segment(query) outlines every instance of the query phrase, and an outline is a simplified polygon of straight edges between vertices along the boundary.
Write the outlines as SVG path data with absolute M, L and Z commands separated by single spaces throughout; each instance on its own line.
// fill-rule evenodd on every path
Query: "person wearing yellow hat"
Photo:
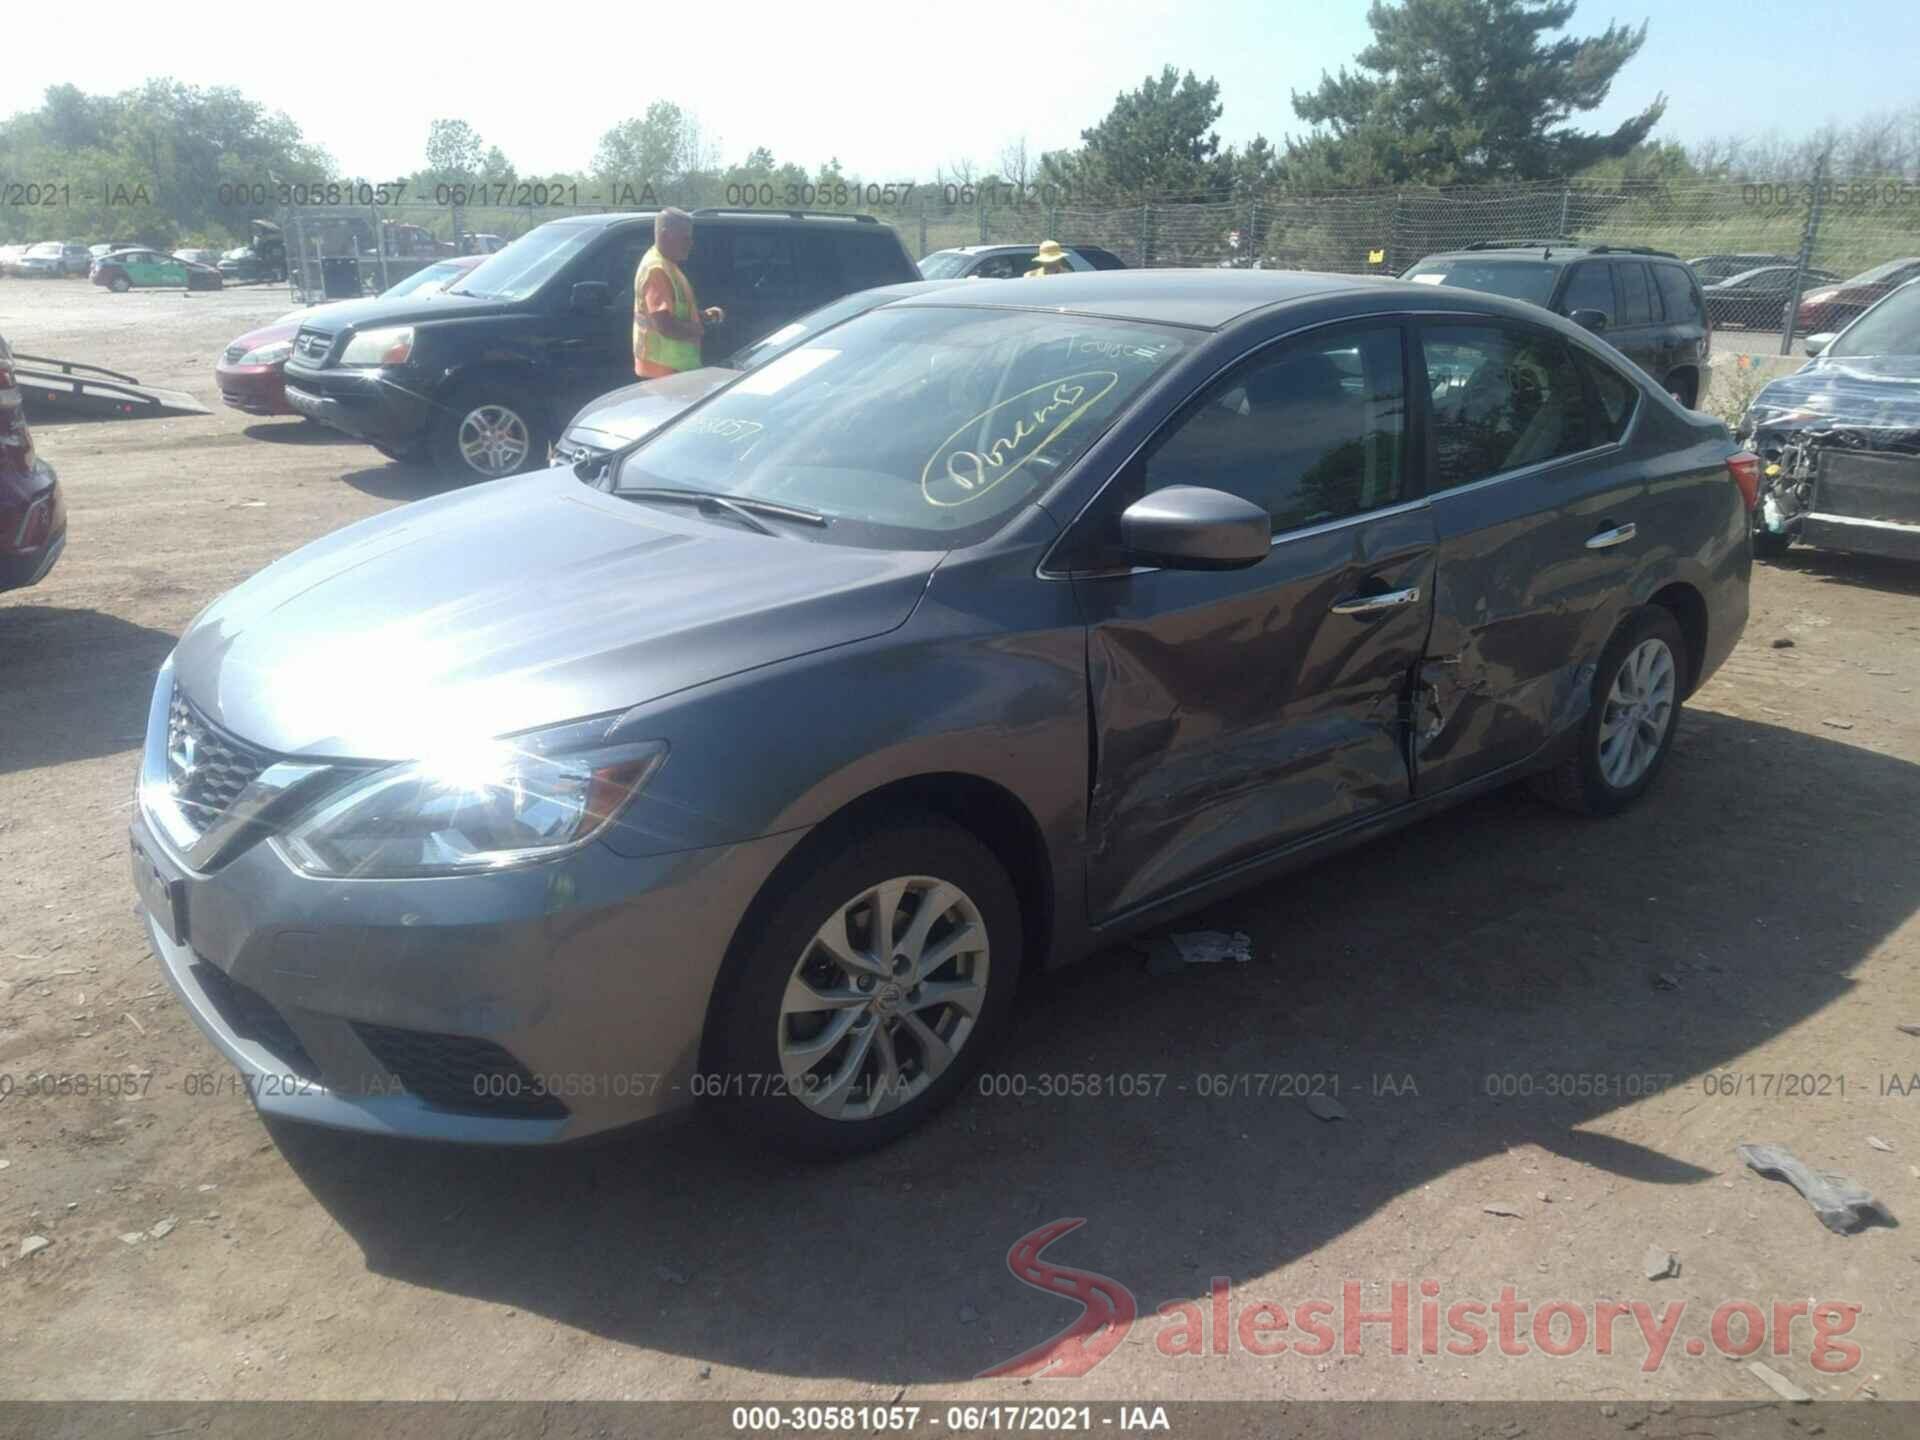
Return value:
M 1032 278 L 1069 273 L 1066 251 L 1057 241 L 1049 239 L 1040 244 L 1034 257 L 1034 267 L 1026 272 L 1024 278 Z

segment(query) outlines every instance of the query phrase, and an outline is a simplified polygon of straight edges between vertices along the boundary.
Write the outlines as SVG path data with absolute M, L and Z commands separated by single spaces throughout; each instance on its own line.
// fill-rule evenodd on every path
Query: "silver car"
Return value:
M 1017 981 L 1243 886 L 1523 776 L 1568 808 L 1606 815 L 1640 798 L 1661 772 L 1685 697 L 1724 660 L 1746 623 L 1755 460 L 1584 331 L 1535 307 L 1463 290 L 1299 273 L 1208 270 L 1074 274 L 1031 286 L 959 286 L 887 302 L 736 378 L 622 451 L 416 503 L 359 523 L 284 558 L 208 607 L 184 633 L 154 686 L 131 838 L 133 876 L 152 946 L 172 987 L 266 1112 L 372 1132 L 521 1143 L 570 1139 L 706 1098 L 755 1135 L 811 1153 L 853 1150 L 898 1136 L 957 1093 L 1009 1020 Z

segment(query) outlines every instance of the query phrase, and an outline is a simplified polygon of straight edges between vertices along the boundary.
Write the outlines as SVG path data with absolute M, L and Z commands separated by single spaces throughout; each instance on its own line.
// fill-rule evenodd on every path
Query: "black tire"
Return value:
M 114 293 L 126 293 L 131 287 L 131 281 L 124 275 L 115 275 L 108 281 L 108 288 Z
M 727 1119 L 759 1140 L 797 1155 L 818 1158 L 858 1153 L 889 1143 L 919 1125 L 959 1092 L 997 1042 L 1009 1016 L 1023 955 L 1020 902 L 1004 869 L 980 840 L 951 822 L 928 816 L 904 818 L 852 832 L 800 859 L 752 911 L 739 933 L 712 1013 L 706 1050 L 713 1083 L 700 1087 Z M 902 877 L 917 877 L 923 887 L 897 903 L 894 944 L 911 945 L 917 911 L 940 881 L 960 896 L 931 924 L 932 950 L 966 924 L 984 929 L 984 944 L 931 968 L 928 985 L 978 982 L 985 991 L 964 1031 L 962 1008 L 927 1003 L 909 968 L 899 981 L 861 976 L 830 960 L 814 936 L 843 909 L 852 917 L 840 927 L 851 951 L 864 956 L 872 943 L 857 917 L 874 915 L 868 892 Z M 791 983 L 804 978 L 816 989 L 851 994 L 857 982 L 875 995 L 867 1004 L 793 1015 L 783 1010 Z M 782 1066 L 781 1045 L 823 1037 L 849 1009 L 857 1009 L 829 1050 L 795 1081 Z M 875 1080 L 885 1059 L 897 1062 L 898 1088 L 911 1094 L 877 1113 L 838 1118 L 821 1110 L 843 1094 L 864 1109 L 889 1091 Z M 912 1026 L 916 1021 L 945 1041 L 959 1038 L 944 1069 L 935 1072 Z M 849 1064 L 863 1035 L 867 1037 L 858 1062 Z M 818 1032 L 801 1030 L 819 1016 Z M 843 1071 L 848 1077 L 844 1089 L 834 1083 Z
M 444 471 L 473 481 L 500 478 L 546 465 L 548 439 L 544 419 L 528 397 L 514 394 L 504 387 L 489 386 L 472 388 L 456 393 L 436 412 L 429 444 L 432 461 Z M 487 412 L 509 417 L 517 428 L 513 445 L 525 447 L 516 461 L 485 469 L 470 462 L 461 440 L 470 419 L 485 426 L 480 417 Z
M 1669 377 L 1665 387 L 1672 398 L 1685 409 L 1693 409 L 1697 398 L 1697 381 L 1691 377 L 1677 374 Z
M 1756 557 L 1763 559 L 1778 559 L 1786 555 L 1793 542 L 1793 537 L 1789 534 L 1781 534 L 1762 529 L 1756 529 L 1753 534 L 1753 550 Z
M 1581 728 L 1577 748 L 1553 768 L 1534 778 L 1534 790 L 1549 802 L 1575 812 L 1593 816 L 1613 815 L 1628 807 L 1651 787 L 1664 765 L 1678 727 L 1682 699 L 1689 687 L 1694 660 L 1674 615 L 1662 607 L 1646 605 L 1623 620 L 1597 664 L 1589 712 Z M 1611 698 L 1629 658 L 1649 642 L 1664 644 L 1671 666 L 1671 697 L 1662 715 L 1649 723 L 1664 724 L 1648 761 L 1623 784 L 1611 779 L 1602 749 L 1603 731 L 1617 716 Z

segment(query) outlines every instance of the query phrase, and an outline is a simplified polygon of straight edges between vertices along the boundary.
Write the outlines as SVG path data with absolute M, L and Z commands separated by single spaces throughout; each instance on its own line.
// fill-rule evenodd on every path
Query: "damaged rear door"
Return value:
M 1676 537 L 1646 534 L 1646 476 L 1620 444 L 1645 400 L 1638 384 L 1593 357 L 1577 354 L 1559 335 L 1515 321 L 1448 321 L 1423 324 L 1417 354 L 1429 393 L 1429 495 L 1440 548 L 1433 628 L 1415 697 L 1412 734 L 1417 791 L 1424 798 L 1527 758 L 1586 713 L 1594 665 L 1627 599 L 1630 577 L 1650 545 L 1673 545 Z
M 1135 498 L 1170 485 L 1199 485 L 1231 492 L 1267 509 L 1273 521 L 1272 551 L 1255 567 L 1226 572 L 1129 569 L 1075 578 L 1087 618 L 1094 774 L 1089 817 L 1089 907 L 1095 922 L 1189 885 L 1242 860 L 1406 802 L 1411 794 L 1403 726 L 1409 683 L 1428 637 L 1436 538 L 1411 465 L 1403 328 L 1377 320 L 1321 329 L 1262 348 L 1205 388 L 1124 471 L 1082 523 L 1108 523 Z

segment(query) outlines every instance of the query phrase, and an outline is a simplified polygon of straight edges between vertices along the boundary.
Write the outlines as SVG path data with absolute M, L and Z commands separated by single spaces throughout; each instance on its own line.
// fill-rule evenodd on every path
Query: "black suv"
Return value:
M 1711 333 L 1698 281 L 1686 263 L 1670 253 L 1636 247 L 1579 244 L 1566 240 L 1484 242 L 1422 259 L 1402 274 L 1405 280 L 1462 287 L 1528 301 L 1567 317 L 1603 338 L 1662 384 L 1682 405 L 1691 408 L 1701 396 L 1710 353 Z
M 326 306 L 299 329 L 285 373 L 288 402 L 297 412 L 367 441 L 393 460 L 431 460 L 476 478 L 493 478 L 544 464 L 557 426 L 589 399 L 634 381 L 631 330 L 634 272 L 653 238 L 652 212 L 571 217 L 542 225 L 487 259 L 445 291 Z M 702 307 L 720 305 L 727 319 L 706 332 L 705 355 L 710 364 L 846 293 L 920 278 L 894 230 L 865 215 L 697 210 L 687 273 Z

